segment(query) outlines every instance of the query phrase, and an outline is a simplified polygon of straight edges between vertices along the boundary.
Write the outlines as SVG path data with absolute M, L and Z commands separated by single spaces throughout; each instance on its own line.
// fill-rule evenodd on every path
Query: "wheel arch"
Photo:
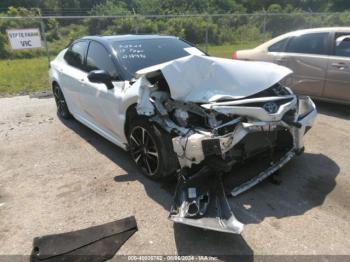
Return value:
M 137 113 L 136 106 L 138 104 L 132 104 L 127 108 L 126 113 L 126 119 L 124 128 L 125 130 L 126 137 L 129 137 L 128 133 L 132 131 L 134 126 L 137 127 L 141 126 L 146 129 L 153 138 L 154 143 L 157 147 L 157 150 L 160 155 L 159 159 L 161 168 L 161 173 L 156 176 L 150 178 L 164 178 L 176 174 L 176 172 L 180 167 L 177 156 L 173 148 L 171 135 L 157 126 L 154 122 L 148 120 L 147 116 L 140 115 Z
M 60 86 L 58 82 L 59 81 L 53 80 L 51 83 L 51 88 L 54 88 L 56 86 L 60 87 Z
M 142 117 L 137 113 L 136 108 L 137 104 L 136 103 L 132 103 L 134 104 L 129 105 L 126 111 L 125 117 L 124 128 L 124 132 L 126 139 L 130 130 L 129 130 L 131 122 L 136 119 Z

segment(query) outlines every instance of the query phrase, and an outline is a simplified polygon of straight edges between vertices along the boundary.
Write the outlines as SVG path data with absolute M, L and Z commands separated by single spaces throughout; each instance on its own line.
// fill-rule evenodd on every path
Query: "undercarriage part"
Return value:
M 236 219 L 227 200 L 224 190 L 221 174 L 215 174 L 211 173 L 208 177 L 200 176 L 195 179 L 189 179 L 183 176 L 179 176 L 179 178 L 174 197 L 174 201 L 168 218 L 176 223 L 184 224 L 205 229 L 237 234 L 241 233 L 243 229 L 243 224 Z
M 134 216 L 122 219 L 102 225 L 92 227 L 76 231 L 46 236 L 38 237 L 33 240 L 33 250 L 29 260 L 34 262 L 42 261 L 52 262 L 55 261 L 71 261 L 94 262 L 105 261 L 112 258 L 118 250 L 137 230 L 137 225 Z
M 233 188 L 231 192 L 232 196 L 236 196 L 246 191 L 262 181 L 268 177 L 273 174 L 282 167 L 288 162 L 295 156 L 295 154 L 294 150 L 289 152 L 280 159 L 280 161 L 272 165 L 267 169 L 256 176 L 254 177 L 250 180 L 234 188 Z
M 231 194 L 235 196 L 249 189 L 275 172 L 291 159 L 295 154 L 295 150 L 293 146 L 293 138 L 289 131 L 280 127 L 270 131 L 264 131 L 251 133 L 247 135 L 230 151 L 226 154 L 231 156 L 236 162 L 231 171 L 224 178 L 225 189 L 227 194 Z
M 279 174 L 280 173 L 278 169 L 277 171 L 272 174 L 269 178 L 269 182 L 276 185 L 280 185 L 282 182 L 281 178 Z

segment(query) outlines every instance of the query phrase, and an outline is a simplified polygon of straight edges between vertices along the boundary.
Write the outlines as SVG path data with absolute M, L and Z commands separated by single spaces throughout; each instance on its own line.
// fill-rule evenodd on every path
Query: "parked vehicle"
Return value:
M 223 174 L 234 174 L 238 176 L 240 166 L 247 163 L 252 169 L 249 175 L 243 173 L 243 180 L 233 185 L 231 194 L 235 196 L 250 188 L 275 172 L 296 155 L 304 151 L 303 136 L 312 125 L 317 113 L 314 103 L 307 97 L 298 97 L 287 87 L 279 83 L 292 72 L 288 68 L 270 63 L 237 61 L 228 59 L 209 57 L 190 44 L 175 37 L 165 36 L 153 36 L 127 35 L 125 36 L 85 37 L 75 41 L 51 62 L 50 77 L 59 115 L 65 119 L 72 115 L 78 120 L 115 144 L 129 151 L 135 163 L 145 175 L 154 178 L 177 175 L 178 184 L 170 217 L 175 222 L 231 233 L 240 233 L 244 227 L 234 216 L 226 200 L 223 185 Z
M 350 27 L 334 27 L 332 28 L 318 28 L 294 31 L 277 37 L 253 49 L 236 51 L 233 55 L 233 59 L 260 61 L 267 61 L 282 65 L 292 69 L 294 73 L 287 83 L 297 94 L 302 94 L 311 96 L 318 99 L 341 103 L 350 104 Z

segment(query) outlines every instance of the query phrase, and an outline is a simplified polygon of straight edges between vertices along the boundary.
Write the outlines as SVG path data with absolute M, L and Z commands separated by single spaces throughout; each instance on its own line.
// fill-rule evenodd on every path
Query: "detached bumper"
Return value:
M 244 225 L 236 219 L 227 200 L 224 190 L 221 176 L 208 176 L 199 183 L 193 183 L 193 181 L 187 181 L 181 178 L 179 179 L 176 192 L 174 198 L 174 202 L 170 212 L 169 219 L 175 222 L 201 228 L 206 229 L 229 233 L 239 234 L 243 231 Z

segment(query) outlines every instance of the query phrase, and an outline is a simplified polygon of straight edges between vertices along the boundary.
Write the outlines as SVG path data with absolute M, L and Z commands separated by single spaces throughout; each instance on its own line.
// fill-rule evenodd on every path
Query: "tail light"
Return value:
M 233 52 L 232 57 L 232 59 L 238 59 L 237 52 L 235 52 L 237 51 Z

